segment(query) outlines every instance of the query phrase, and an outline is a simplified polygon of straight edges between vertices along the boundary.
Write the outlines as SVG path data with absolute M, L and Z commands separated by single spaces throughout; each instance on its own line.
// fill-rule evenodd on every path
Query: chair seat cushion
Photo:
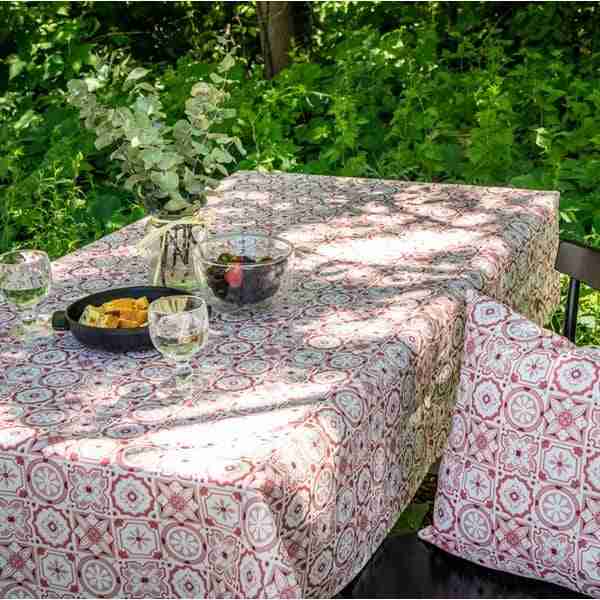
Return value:
M 594 597 L 600 597 L 600 348 L 577 348 L 565 339 L 541 328 L 493 299 L 471 292 L 467 298 L 464 352 L 455 411 L 447 446 L 441 463 L 432 525 L 419 533 L 422 538 L 448 552 L 490 568 L 558 584 Z
M 450 555 L 419 539 L 415 533 L 387 539 L 361 573 L 346 597 L 359 598 L 561 598 L 586 597 L 553 584 L 521 577 L 511 574 L 489 569 Z

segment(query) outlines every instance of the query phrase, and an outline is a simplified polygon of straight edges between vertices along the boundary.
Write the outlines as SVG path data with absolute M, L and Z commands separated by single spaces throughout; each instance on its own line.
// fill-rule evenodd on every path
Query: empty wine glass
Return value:
M 49 293 L 52 279 L 51 272 L 51 264 L 48 256 L 45 252 L 37 250 L 17 250 L 0 255 L 0 289 L 9 304 L 16 309 L 20 322 L 10 330 L 8 334 L 20 339 L 24 339 L 46 335 L 50 332 L 47 322 L 39 321 L 37 317 L 37 306 Z
M 178 395 L 182 394 L 189 390 L 191 384 L 193 372 L 190 363 L 191 358 L 203 348 L 208 338 L 209 320 L 206 302 L 201 298 L 189 295 L 176 295 L 159 298 L 150 304 L 148 313 L 150 337 L 155 347 L 161 354 L 175 363 L 174 384 L 174 393 Z

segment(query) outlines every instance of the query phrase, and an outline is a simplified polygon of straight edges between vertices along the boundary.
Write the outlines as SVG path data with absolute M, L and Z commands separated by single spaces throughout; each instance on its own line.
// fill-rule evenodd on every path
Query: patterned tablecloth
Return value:
M 553 268 L 557 239 L 557 193 L 307 176 L 240 173 L 222 183 L 223 197 L 215 206 L 219 230 L 258 229 L 276 232 L 297 244 L 297 290 L 273 312 L 226 315 L 213 321 L 215 334 L 198 362 L 199 388 L 182 404 L 164 397 L 160 386 L 170 369 L 154 350 L 113 355 L 84 348 L 68 333 L 27 346 L 5 336 L 0 344 L 0 597 L 60 597 L 326 597 L 334 595 L 358 573 L 386 535 L 445 443 L 456 385 L 463 331 L 463 293 L 469 286 L 483 290 L 542 323 L 557 302 L 558 280 Z M 144 229 L 139 222 L 54 263 L 55 287 L 46 309 L 59 308 L 92 291 L 146 281 L 146 264 L 133 247 Z M 6 305 L 0 303 L 0 328 L 5 330 L 14 317 Z

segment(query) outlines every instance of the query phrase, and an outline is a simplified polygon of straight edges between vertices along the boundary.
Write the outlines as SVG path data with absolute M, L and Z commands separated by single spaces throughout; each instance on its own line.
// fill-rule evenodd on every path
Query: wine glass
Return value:
M 204 347 L 208 339 L 209 321 L 206 302 L 200 297 L 189 295 L 175 295 L 162 297 L 152 302 L 149 307 L 148 313 L 150 337 L 155 347 L 161 354 L 175 363 L 174 384 L 174 391 L 175 395 L 181 395 L 188 391 L 190 387 L 193 373 L 189 360 Z
M 0 255 L 0 289 L 9 304 L 16 309 L 20 322 L 9 331 L 9 335 L 22 339 L 34 338 L 49 333 L 48 323 L 37 319 L 37 306 L 49 293 L 52 279 L 51 264 L 48 256 L 45 252 L 37 250 L 16 250 Z

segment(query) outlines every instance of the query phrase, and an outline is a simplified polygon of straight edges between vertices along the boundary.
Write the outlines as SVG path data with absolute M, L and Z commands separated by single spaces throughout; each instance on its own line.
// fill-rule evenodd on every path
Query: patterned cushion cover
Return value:
M 595 597 L 600 596 L 600 348 L 577 348 L 565 339 L 542 329 L 495 300 L 470 292 L 467 297 L 467 318 L 461 379 L 449 440 L 442 460 L 434 514 L 434 525 L 419 532 L 420 537 L 451 553 L 486 566 L 524 576 L 550 581 Z

